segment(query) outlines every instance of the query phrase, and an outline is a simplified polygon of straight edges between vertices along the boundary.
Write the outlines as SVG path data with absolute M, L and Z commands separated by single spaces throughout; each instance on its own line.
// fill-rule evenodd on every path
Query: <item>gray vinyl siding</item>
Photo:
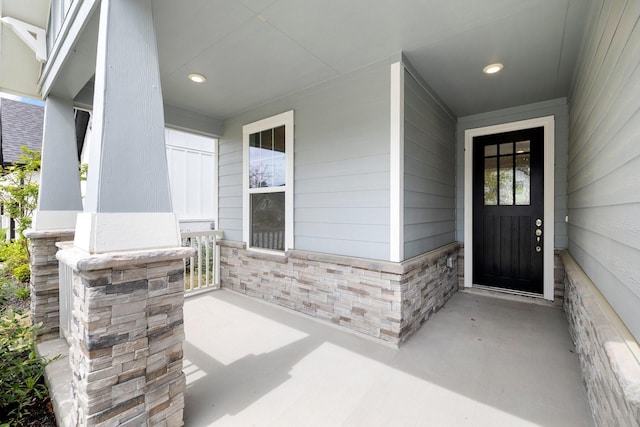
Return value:
M 569 248 L 572 255 L 603 294 L 636 338 L 640 340 L 640 69 L 640 3 L 618 0 L 594 1 L 592 18 L 588 25 L 577 74 L 572 89 L 570 99 L 571 110 L 568 181 L 569 209 Z
M 224 230 L 224 238 L 228 240 L 242 241 L 242 206 L 243 200 L 242 177 L 243 152 L 242 151 L 242 135 L 240 135 L 240 143 L 235 145 L 223 139 L 219 139 L 218 164 L 218 214 L 219 228 Z
M 492 112 L 459 118 L 457 126 L 456 163 L 456 233 L 458 241 L 464 241 L 464 191 L 465 169 L 464 158 L 465 130 L 530 119 L 553 115 L 555 120 L 555 148 L 554 152 L 555 160 L 554 187 L 554 228 L 555 233 L 554 244 L 556 248 L 568 248 L 567 226 L 565 219 L 567 212 L 567 175 L 568 159 L 567 155 L 569 139 L 569 117 L 567 100 L 562 98 Z
M 408 259 L 449 243 L 455 241 L 455 121 L 441 106 L 426 89 L 426 85 L 416 80 L 409 72 L 405 70 L 404 108 L 404 258 Z
M 225 122 L 225 130 L 219 145 L 219 169 L 220 227 L 225 230 L 225 239 L 242 241 L 242 126 L 249 123 L 292 109 L 294 110 L 295 143 L 294 248 L 303 250 L 383 260 L 389 260 L 390 116 L 390 64 L 387 62 L 373 65 L 344 77 L 338 78 L 264 105 Z

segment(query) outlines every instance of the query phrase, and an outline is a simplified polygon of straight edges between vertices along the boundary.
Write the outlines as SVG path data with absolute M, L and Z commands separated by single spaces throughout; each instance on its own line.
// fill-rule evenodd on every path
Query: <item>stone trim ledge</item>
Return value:
M 73 398 L 71 390 L 71 380 L 73 376 L 68 356 L 69 352 L 69 347 L 66 341 L 62 338 L 42 342 L 37 344 L 37 351 L 39 355 L 49 360 L 58 357 L 58 359 L 48 364 L 45 368 L 45 380 L 47 384 L 52 403 L 54 407 L 54 412 L 58 426 L 72 426 L 73 402 Z
M 75 232 L 75 229 L 44 230 L 35 230 L 29 229 L 24 232 L 24 237 L 31 239 L 42 239 L 55 238 L 61 241 L 73 240 Z
M 592 411 L 597 425 L 613 425 L 640 426 L 640 347 L 635 339 L 593 283 L 566 250 L 560 253 L 566 272 L 565 311 L 569 321 L 571 335 L 575 342 Z
M 76 271 L 90 271 L 116 268 L 138 264 L 145 264 L 170 261 L 192 257 L 196 253 L 195 249 L 187 247 L 178 247 L 163 249 L 151 249 L 135 251 L 105 253 L 103 254 L 90 254 L 76 247 L 73 247 L 59 251 L 56 256 L 58 260 L 71 267 Z
M 456 252 L 455 255 L 457 258 L 457 253 L 460 243 L 456 242 L 453 242 L 449 244 L 433 250 L 405 261 L 400 264 L 402 266 L 402 270 L 401 274 L 406 274 L 414 270 L 422 268 L 426 265 L 435 263 L 439 259 L 446 255 L 455 256 L 450 253 Z
M 273 254 L 247 249 L 245 243 L 226 240 L 220 240 L 217 245 L 224 247 L 247 250 L 247 257 L 286 264 L 289 258 L 299 260 L 313 261 L 341 266 L 349 266 L 375 272 L 395 274 L 406 274 L 412 271 L 423 267 L 427 264 L 432 264 L 444 255 L 457 250 L 460 245 L 458 242 L 454 242 L 407 260 L 400 263 L 339 255 L 328 254 L 294 249 L 285 252 L 284 255 Z
M 217 243 L 219 246 L 237 249 L 246 249 L 246 244 L 243 242 L 234 241 L 230 240 L 218 240 Z

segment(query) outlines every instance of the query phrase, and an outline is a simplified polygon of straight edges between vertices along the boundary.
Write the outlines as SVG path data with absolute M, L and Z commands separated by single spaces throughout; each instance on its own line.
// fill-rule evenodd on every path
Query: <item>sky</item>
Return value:
M 4 92 L 0 92 L 0 98 L 4 98 L 22 102 L 29 104 L 41 106 L 45 106 L 43 101 L 25 97 L 18 96 L 10 94 Z

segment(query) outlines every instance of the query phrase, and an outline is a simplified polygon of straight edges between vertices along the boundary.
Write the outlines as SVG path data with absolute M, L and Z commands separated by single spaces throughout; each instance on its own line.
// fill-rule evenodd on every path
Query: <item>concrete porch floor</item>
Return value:
M 227 291 L 216 291 L 187 298 L 184 310 L 186 337 L 184 371 L 187 377 L 185 426 L 462 426 L 592 426 L 593 422 L 574 349 L 569 336 L 564 313 L 556 308 L 459 292 L 413 336 L 397 350 L 291 312 Z

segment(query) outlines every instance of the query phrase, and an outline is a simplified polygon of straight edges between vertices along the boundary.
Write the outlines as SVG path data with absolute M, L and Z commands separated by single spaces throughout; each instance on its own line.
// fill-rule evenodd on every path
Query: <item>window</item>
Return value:
M 530 204 L 530 141 L 522 141 L 487 145 L 484 148 L 485 165 L 484 172 L 484 205 L 519 206 Z
M 284 252 L 293 246 L 293 110 L 243 126 L 243 219 L 244 239 L 247 247 L 252 248 Z
M 49 23 L 47 31 L 47 52 L 50 53 L 62 27 L 72 4 L 76 0 L 53 0 L 51 6 L 49 17 Z

